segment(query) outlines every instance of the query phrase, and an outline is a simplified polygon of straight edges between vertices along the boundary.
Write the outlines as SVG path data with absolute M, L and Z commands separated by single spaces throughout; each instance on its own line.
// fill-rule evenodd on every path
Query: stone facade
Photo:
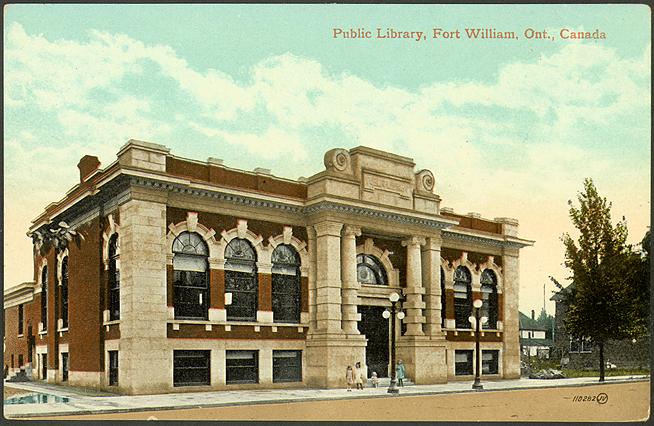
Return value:
M 489 378 L 516 378 L 520 375 L 518 327 L 519 249 L 534 242 L 517 237 L 518 221 L 508 218 L 484 219 L 476 213 L 462 215 L 441 207 L 432 172 L 418 169 L 410 158 L 363 147 L 331 150 L 324 155 L 325 170 L 307 179 L 294 181 L 278 178 L 261 168 L 251 172 L 228 168 L 215 158 L 202 162 L 175 157 L 162 145 L 131 140 L 118 152 L 118 160 L 102 170 L 96 157 L 86 156 L 80 161 L 80 182 L 60 203 L 52 203 L 29 230 L 35 241 L 35 281 L 5 292 L 5 364 L 12 355 L 23 354 L 23 366 L 42 368 L 42 354 L 47 354 L 46 381 L 63 381 L 62 353 L 67 357 L 69 383 L 135 394 L 192 390 L 298 386 L 343 387 L 345 366 L 375 358 L 379 375 L 386 375 L 391 333 L 395 333 L 397 357 L 405 362 L 408 377 L 419 384 L 471 379 L 471 373 L 457 370 L 458 351 L 472 351 L 475 337 L 470 325 L 457 327 L 455 299 L 461 290 L 455 279 L 457 268 L 466 270 L 470 278 L 468 299 L 483 298 L 482 272 L 495 276 L 493 307 L 497 321 L 480 333 L 482 350 L 494 351 L 496 366 L 490 368 Z M 202 309 L 204 318 L 183 317 L 174 246 L 180 235 L 197 235 L 206 251 L 206 285 L 187 302 Z M 230 299 L 241 294 L 228 288 L 235 273 L 226 249 L 234 241 L 244 241 L 252 251 L 252 279 L 256 285 L 252 319 L 230 319 Z M 297 255 L 297 320 L 281 320 L 277 287 L 280 281 L 272 254 L 282 245 Z M 203 385 L 175 386 L 178 364 L 174 357 L 187 352 L 207 355 Z M 48 269 L 48 330 L 32 330 L 16 337 L 16 312 L 22 305 L 24 324 L 38 324 L 40 318 L 40 276 L 46 263 L 54 269 Z M 61 247 L 49 247 L 33 236 L 62 221 L 84 238 L 70 241 L 65 256 Z M 68 300 L 70 327 L 56 330 L 65 294 L 57 289 L 63 279 L 52 272 L 68 256 L 71 269 Z M 247 357 L 254 352 L 256 379 L 235 383 L 227 366 L 231 356 Z M 276 353 L 300 353 L 299 379 L 276 381 Z M 392 331 L 381 315 L 393 291 L 402 295 L 405 318 Z M 377 272 L 377 282 L 366 277 L 365 259 L 369 259 Z M 114 294 L 119 294 L 119 318 L 111 313 Z M 379 327 L 389 333 L 373 333 Z M 27 361 L 30 350 L 36 359 Z

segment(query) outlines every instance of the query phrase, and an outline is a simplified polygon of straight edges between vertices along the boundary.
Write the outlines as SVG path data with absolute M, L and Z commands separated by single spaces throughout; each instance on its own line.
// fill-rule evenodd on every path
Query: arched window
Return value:
M 174 254 L 173 261 L 174 276 L 173 281 L 173 298 L 175 318 L 186 319 L 208 319 L 209 291 L 208 266 L 208 247 L 200 235 L 194 232 L 183 232 L 173 241 L 172 250 Z
M 359 283 L 379 285 L 388 285 L 386 272 L 384 268 L 377 258 L 371 255 L 363 254 L 357 255 L 357 279 Z
M 109 304 L 110 320 L 118 320 L 120 317 L 120 268 L 118 244 L 118 234 L 113 234 L 110 239 L 108 248 L 109 264 Z
M 62 261 L 61 272 L 62 276 L 61 289 L 61 310 L 62 328 L 68 328 L 68 287 L 69 279 L 68 260 L 68 256 L 65 256 Z
M 246 321 L 256 321 L 257 304 L 258 294 L 258 282 L 256 264 L 256 253 L 253 247 L 246 239 L 236 238 L 230 241 L 225 250 L 225 291 L 232 294 L 232 303 L 226 307 L 227 315 L 227 320 Z
M 48 284 L 48 268 L 46 264 L 42 269 L 41 276 L 41 283 L 42 281 L 41 290 L 41 316 L 42 330 L 45 331 L 47 330 L 48 321 L 47 320 L 47 314 Z
M 300 323 L 300 283 L 301 279 L 300 270 L 300 259 L 296 250 L 291 245 L 279 244 L 272 253 L 272 300 L 273 318 L 274 322 L 281 322 Z
M 446 317 L 446 300 L 445 281 L 445 277 L 443 268 L 441 266 L 440 271 L 440 277 L 441 299 L 441 323 L 443 327 L 445 327 Z
M 454 277 L 454 302 L 455 314 L 456 328 L 471 328 L 471 325 L 468 319 L 472 312 L 471 274 L 467 267 L 460 266 L 455 270 Z
M 483 304 L 481 310 L 481 315 L 488 318 L 488 322 L 482 326 L 485 328 L 494 329 L 497 327 L 498 309 L 497 281 L 495 273 L 489 269 L 485 269 L 482 273 L 480 279 Z

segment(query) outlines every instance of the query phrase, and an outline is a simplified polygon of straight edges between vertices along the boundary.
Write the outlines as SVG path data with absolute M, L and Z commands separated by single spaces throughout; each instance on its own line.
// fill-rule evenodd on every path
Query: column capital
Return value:
M 426 240 L 425 249 L 434 250 L 441 250 L 442 242 L 442 238 L 440 235 L 436 236 L 437 235 L 433 235 L 425 239 Z
M 336 222 L 326 221 L 318 223 L 313 226 L 315 230 L 318 237 L 328 235 L 340 237 L 342 228 L 344 224 Z
M 405 247 L 412 246 L 416 246 L 425 245 L 426 241 L 424 237 L 416 236 L 412 236 L 407 239 L 401 242 L 402 246 L 407 246 Z
M 349 237 L 356 237 L 361 235 L 361 228 L 356 226 L 350 225 L 344 225 L 343 230 L 344 236 Z

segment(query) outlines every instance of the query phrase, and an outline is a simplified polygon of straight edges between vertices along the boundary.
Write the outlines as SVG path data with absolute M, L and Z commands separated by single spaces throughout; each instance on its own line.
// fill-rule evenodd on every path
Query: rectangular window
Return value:
M 14 354 L 11 354 L 11 362 L 10 364 L 11 368 L 14 368 Z
M 499 351 L 495 350 L 482 350 L 482 374 L 498 374 L 498 367 Z
M 65 257 L 62 262 L 62 271 L 61 294 L 61 308 L 62 328 L 68 328 L 68 288 L 69 280 L 68 261 L 68 257 Z
M 23 335 L 24 319 L 24 306 L 25 305 L 22 304 L 18 305 L 18 335 Z
M 204 350 L 174 350 L 173 381 L 173 386 L 189 386 L 210 385 L 210 351 Z
M 455 375 L 473 375 L 473 350 L 456 350 L 455 353 Z
M 300 323 L 300 277 L 296 275 L 272 274 L 272 306 L 274 322 L 296 323 Z
M 22 367 L 23 365 L 23 361 L 24 359 L 22 354 L 19 354 L 18 357 L 18 367 Z
M 47 378 L 47 369 L 48 371 L 47 364 L 47 354 L 42 354 L 41 357 L 41 379 L 46 380 Z
M 183 319 L 208 319 L 208 309 L 209 301 L 208 284 L 209 280 L 207 271 L 200 272 L 196 271 L 175 270 L 174 273 L 174 297 L 175 317 Z
M 69 362 L 68 353 L 63 353 L 61 354 L 62 360 L 62 381 L 66 381 L 68 380 Z
M 109 386 L 118 386 L 118 351 L 108 351 L 109 357 Z
M 454 285 L 454 304 L 456 328 L 463 329 L 471 329 L 471 324 L 468 319 L 472 313 L 471 294 L 466 284 L 456 283 Z
M 109 288 L 109 304 L 110 320 L 112 321 L 120 319 L 120 271 L 116 265 L 117 261 L 113 258 L 111 262 L 109 274 L 110 274 L 109 281 L 110 279 Z
M 256 321 L 257 302 L 257 290 L 258 286 L 256 273 L 227 270 L 225 273 L 225 291 L 232 294 L 232 304 L 226 307 L 228 321 Z
M 273 383 L 284 382 L 302 382 L 302 351 L 294 350 L 273 350 Z
M 592 352 L 592 344 L 588 338 L 581 338 L 577 339 L 570 337 L 570 348 L 569 353 L 588 353 Z
M 251 383 L 258 383 L 258 351 L 241 351 L 236 350 L 232 351 L 226 351 L 226 384 Z
M 48 288 L 48 267 L 44 266 L 42 270 L 41 279 L 41 294 L 40 299 L 41 305 L 41 315 L 42 331 L 47 331 L 48 322 L 47 319 L 47 310 Z

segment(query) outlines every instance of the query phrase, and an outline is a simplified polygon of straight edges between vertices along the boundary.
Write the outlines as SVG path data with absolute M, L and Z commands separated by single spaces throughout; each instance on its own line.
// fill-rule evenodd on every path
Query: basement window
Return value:
M 210 351 L 206 350 L 174 350 L 173 386 L 189 386 L 210 385 Z
M 246 350 L 234 350 L 232 351 L 226 351 L 226 384 L 233 384 L 258 383 L 259 379 L 258 364 L 258 351 Z
M 455 375 L 473 375 L 473 350 L 456 350 L 455 353 Z

